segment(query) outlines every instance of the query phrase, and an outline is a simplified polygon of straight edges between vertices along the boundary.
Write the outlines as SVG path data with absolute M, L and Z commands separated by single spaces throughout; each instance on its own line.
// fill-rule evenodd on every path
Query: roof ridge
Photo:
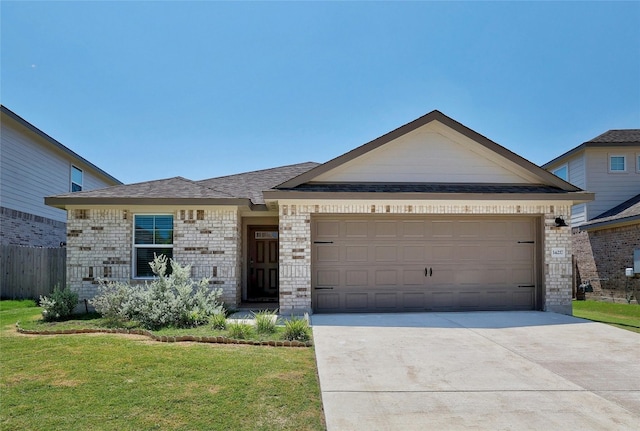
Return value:
M 222 179 L 237 176 L 250 174 L 254 174 L 262 172 L 272 171 L 296 166 L 300 166 L 310 164 L 320 165 L 322 163 L 310 161 L 306 161 L 308 162 L 297 163 L 269 168 L 252 171 L 240 172 L 238 173 L 208 178 L 205 179 L 194 181 L 199 183 L 208 181 L 216 179 Z

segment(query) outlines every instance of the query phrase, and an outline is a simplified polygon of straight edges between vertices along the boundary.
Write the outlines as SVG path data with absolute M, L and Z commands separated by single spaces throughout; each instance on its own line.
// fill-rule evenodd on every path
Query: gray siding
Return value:
M 587 190 L 596 194 L 594 201 L 587 204 L 587 221 L 595 217 L 640 193 L 640 174 L 636 165 L 638 152 L 640 152 L 640 147 L 613 147 L 611 148 L 589 148 L 585 151 L 586 167 L 588 174 L 586 185 Z M 608 169 L 609 155 L 626 155 L 626 173 L 610 173 Z
M 72 164 L 83 170 L 83 190 L 95 189 L 111 185 L 98 177 L 86 166 L 55 148 L 42 138 L 7 118 L 3 117 L 1 128 L 0 171 L 0 206 L 26 213 L 62 222 L 66 222 L 66 211 L 44 205 L 44 197 L 57 194 L 70 192 L 70 170 Z
M 584 190 L 586 189 L 585 180 L 585 171 L 584 154 L 580 154 L 571 158 L 568 163 L 569 167 L 569 182 L 574 185 Z

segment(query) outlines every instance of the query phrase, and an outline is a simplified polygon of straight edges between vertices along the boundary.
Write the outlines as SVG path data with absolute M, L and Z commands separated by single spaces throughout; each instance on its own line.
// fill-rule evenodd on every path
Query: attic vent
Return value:
M 89 219 L 89 210 L 85 209 L 78 209 L 74 210 L 74 217 L 75 219 L 84 220 Z
M 276 231 L 256 231 L 255 234 L 255 239 L 278 239 L 278 232 Z

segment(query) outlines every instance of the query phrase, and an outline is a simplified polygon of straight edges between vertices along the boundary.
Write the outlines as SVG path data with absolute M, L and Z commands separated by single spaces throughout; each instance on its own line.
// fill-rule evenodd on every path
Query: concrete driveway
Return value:
M 474 312 L 468 313 L 354 314 L 312 315 L 312 323 L 321 390 L 328 430 L 553 430 L 640 430 L 640 334 L 559 314 L 538 312 Z

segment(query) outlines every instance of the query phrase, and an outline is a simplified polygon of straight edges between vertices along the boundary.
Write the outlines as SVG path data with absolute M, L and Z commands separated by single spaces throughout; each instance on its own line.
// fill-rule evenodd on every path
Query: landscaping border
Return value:
M 29 330 L 21 328 L 18 321 L 15 327 L 18 333 L 29 335 L 65 335 L 95 333 L 114 334 L 140 335 L 148 337 L 154 341 L 171 343 L 178 342 L 188 342 L 207 343 L 230 344 L 281 347 L 310 347 L 314 344 L 310 341 L 306 342 L 296 341 L 278 341 L 274 340 L 264 341 L 235 339 L 221 336 L 192 336 L 188 335 L 180 336 L 161 336 L 153 334 L 151 331 L 139 329 L 126 329 L 122 328 L 116 329 L 97 329 L 93 328 L 79 329 L 47 330 Z

